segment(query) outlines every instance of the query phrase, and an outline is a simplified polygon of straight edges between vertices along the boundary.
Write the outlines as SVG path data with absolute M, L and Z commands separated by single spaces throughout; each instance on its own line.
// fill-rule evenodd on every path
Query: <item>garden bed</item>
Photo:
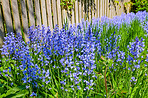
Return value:
M 63 97 L 68 98 L 87 98 L 85 97 L 94 98 L 103 98 L 105 97 L 110 98 L 119 97 L 140 98 L 144 98 L 148 97 L 148 75 L 147 77 L 148 69 L 148 25 L 148 12 L 139 12 L 135 14 L 134 13 L 124 14 L 120 15 L 122 16 L 117 16 L 112 19 L 105 17 L 94 19 L 90 22 L 86 21 L 82 21 L 81 23 L 76 26 L 72 25 L 68 26 L 66 25 L 60 30 L 57 25 L 52 32 L 49 27 L 39 26 L 37 27 L 31 26 L 28 31 L 28 35 L 30 40 L 28 42 L 24 42 L 20 34 L 8 33 L 3 46 L 1 55 L 0 78 L 0 96 L 6 98 L 26 97 L 33 96 L 37 98 L 59 98 Z

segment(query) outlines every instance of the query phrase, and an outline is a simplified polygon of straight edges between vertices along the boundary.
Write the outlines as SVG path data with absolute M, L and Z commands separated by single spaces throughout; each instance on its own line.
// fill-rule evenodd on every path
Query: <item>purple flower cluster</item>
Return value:
M 140 58 L 142 58 L 141 53 L 144 51 L 145 45 L 142 37 L 140 41 L 139 38 L 136 37 L 135 41 L 130 43 L 131 44 L 126 47 L 129 49 L 129 53 L 130 53 L 128 56 L 127 61 L 129 64 L 133 66 L 134 64 L 134 68 L 131 70 L 135 70 L 135 68 L 140 68 L 140 63 L 141 63 L 144 61 L 139 59 Z
M 21 83 L 25 84 L 27 90 L 31 87 L 35 88 L 39 88 L 41 83 L 42 88 L 48 89 L 52 89 L 52 87 L 48 85 L 53 85 L 55 80 L 60 84 L 60 89 L 64 91 L 77 90 L 75 91 L 81 90 L 85 91 L 94 90 L 95 82 L 97 76 L 95 72 L 98 69 L 96 65 L 98 58 L 99 60 L 102 55 L 106 57 L 105 58 L 113 60 L 114 64 L 109 68 L 116 70 L 117 66 L 115 65 L 122 65 L 126 59 L 131 66 L 128 69 L 132 68 L 132 70 L 140 68 L 141 61 L 143 60 L 139 60 L 143 51 L 145 46 L 144 39 L 141 38 L 141 40 L 137 37 L 133 43 L 132 41 L 128 47 L 129 51 L 129 54 L 127 58 L 125 57 L 126 51 L 120 51 L 119 47 L 117 46 L 120 41 L 121 36 L 114 33 L 109 37 L 102 40 L 102 33 L 104 29 L 104 25 L 107 27 L 106 32 L 109 28 L 114 26 L 118 28 L 124 23 L 129 25 L 132 20 L 136 18 L 136 15 L 145 15 L 145 12 L 140 12 L 137 14 L 131 13 L 127 15 L 123 14 L 119 17 L 115 17 L 112 19 L 105 17 L 100 18 L 102 19 L 93 19 L 92 22 L 84 21 L 76 26 L 69 25 L 71 26 L 64 25 L 62 29 L 60 29 L 56 25 L 52 33 L 49 27 L 45 28 L 44 26 L 40 27 L 40 26 L 35 27 L 31 26 L 28 30 L 29 42 L 24 42 L 20 34 L 8 33 L 6 38 L 2 49 L 2 53 L 8 60 L 11 59 L 15 61 L 14 67 L 17 69 L 17 79 L 21 79 Z M 3 71 L 3 73 L 7 73 L 9 68 L 9 73 L 11 73 L 11 66 Z M 138 19 L 143 23 L 146 17 L 142 16 Z M 30 96 L 38 96 L 33 91 Z M 148 55 L 146 55 L 145 61 L 148 62 Z M 132 76 L 132 81 L 136 80 Z M 147 31 L 146 24 L 141 24 L 146 26 L 145 27 Z M 5 75 L 8 76 L 8 74 Z M 12 75 L 13 78 L 13 74 Z

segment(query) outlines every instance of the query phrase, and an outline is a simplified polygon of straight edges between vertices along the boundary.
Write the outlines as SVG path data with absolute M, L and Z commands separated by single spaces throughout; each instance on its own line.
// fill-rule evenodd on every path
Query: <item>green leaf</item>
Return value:
M 4 97 L 8 96 L 12 94 L 14 94 L 19 91 L 25 88 L 23 87 L 25 86 L 17 86 L 19 87 L 14 87 L 7 91 L 7 92 L 4 96 Z
M 17 93 L 16 94 L 15 96 L 11 97 L 12 98 L 22 97 L 28 95 L 29 93 L 29 91 L 27 90 L 23 90 Z
M 50 97 L 48 98 L 55 98 L 55 97 L 51 95 L 44 92 L 41 92 L 45 97 L 46 95 Z
M 0 93 L 2 94 L 3 93 L 5 89 L 2 87 L 0 87 Z

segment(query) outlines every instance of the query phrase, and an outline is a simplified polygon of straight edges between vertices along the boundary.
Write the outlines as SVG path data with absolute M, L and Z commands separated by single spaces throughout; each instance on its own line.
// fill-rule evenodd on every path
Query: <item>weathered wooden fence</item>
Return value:
M 63 9 L 61 5 L 60 6 L 61 0 L 0 0 L 0 46 L 1 46 L 4 39 L 3 39 L 7 31 L 8 32 L 20 32 L 26 36 L 26 33 L 28 29 L 31 25 L 35 25 L 35 26 L 44 24 L 46 26 L 50 26 L 51 30 L 53 29 L 56 24 L 58 24 L 61 29 L 62 26 L 66 19 L 69 24 L 79 23 L 84 17 L 85 21 L 86 19 L 90 20 L 94 17 L 97 18 L 103 16 L 107 16 L 111 18 L 114 16 L 119 15 L 121 15 L 122 12 L 125 12 L 125 8 L 124 3 L 129 1 L 131 0 L 118 0 L 119 2 L 119 4 L 114 2 L 114 0 L 75 0 L 75 2 L 73 5 L 72 11 L 71 15 L 68 10 Z M 129 12 L 129 8 L 127 5 L 126 10 L 128 12 Z

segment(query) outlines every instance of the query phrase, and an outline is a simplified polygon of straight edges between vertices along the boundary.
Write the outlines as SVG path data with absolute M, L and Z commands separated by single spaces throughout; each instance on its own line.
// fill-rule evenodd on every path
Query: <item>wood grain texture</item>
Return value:
M 58 14 L 56 4 L 56 0 L 52 0 L 52 3 L 53 15 L 54 27 L 57 23 L 57 12 Z
M 82 19 L 85 19 L 85 7 L 84 3 L 85 5 L 84 0 L 81 0 L 81 6 L 82 4 L 81 9 L 82 15 Z
M 63 24 L 67 23 L 66 22 L 67 14 L 65 9 L 62 9 L 62 12 Z
M 92 4 L 91 9 L 92 17 L 93 19 L 95 15 L 94 14 L 95 8 L 95 4 L 94 0 L 91 0 L 91 6 Z
M 11 13 L 10 9 L 9 0 L 4 0 L 2 1 L 2 5 L 3 9 L 2 7 L 4 14 L 4 20 L 5 18 L 7 32 L 10 32 L 8 33 L 13 32 L 12 20 Z
M 35 21 L 34 14 L 33 5 L 33 1 L 31 0 L 27 0 L 28 9 L 29 13 L 29 20 L 30 26 L 34 26 L 33 25 L 35 26 Z
M 72 19 L 71 17 L 72 26 L 75 22 L 75 12 L 74 8 L 76 7 L 74 7 L 75 5 L 74 3 L 72 10 Z
M 98 18 L 98 12 L 97 14 L 98 8 L 98 0 L 95 0 L 95 7 L 94 11 L 95 15 L 95 18 Z
M 79 23 L 78 19 L 79 21 L 78 16 L 78 10 L 79 12 L 78 7 L 78 0 L 76 0 L 75 3 L 75 19 L 76 19 L 75 23 L 78 24 Z
M 107 5 L 106 3 L 107 7 L 107 17 L 111 16 L 110 15 L 110 5 L 109 0 L 107 0 Z
M 100 2 L 101 4 L 100 0 L 98 0 L 98 4 L 97 2 L 98 6 L 97 7 L 98 9 L 97 14 L 98 12 L 98 16 L 100 19 L 100 14 L 101 16 L 100 11 Z
M 19 33 L 17 32 L 21 33 L 21 28 L 20 19 L 19 15 L 18 4 L 17 0 L 11 0 L 11 2 L 13 14 L 14 23 L 16 32 Z
M 104 0 L 104 16 L 107 16 L 107 1 L 109 0 Z
M 100 0 L 100 19 L 103 15 L 103 0 Z
M 106 15 L 105 14 L 105 0 L 102 0 L 102 16 Z
M 41 16 L 40 7 L 39 0 L 35 0 L 34 4 L 35 2 L 35 12 L 37 25 L 41 26 Z
M 88 0 L 88 15 L 89 13 L 88 18 L 90 22 L 91 20 L 92 16 L 92 12 L 91 14 L 92 10 L 91 12 L 92 9 L 91 8 L 92 4 L 91 6 L 91 0 Z
M 61 13 L 61 9 L 60 2 L 61 4 L 60 0 L 57 0 L 57 10 L 58 14 L 57 12 L 58 16 L 58 22 L 59 28 L 62 28 L 62 20 Z
M 78 5 L 79 9 L 78 8 L 79 11 L 79 24 L 82 20 L 82 12 L 81 7 L 82 5 L 81 0 L 79 0 L 78 4 L 79 6 Z
M 2 47 L 4 39 L 4 30 L 2 17 L 1 6 L 0 4 L 0 49 Z
M 45 0 L 41 0 L 41 5 L 40 3 L 41 7 L 42 13 L 41 12 L 42 16 L 43 24 L 41 25 L 45 25 L 43 26 L 47 27 L 47 16 L 46 11 Z
M 52 19 L 51 6 L 51 0 L 47 0 L 46 4 L 47 2 L 47 8 L 48 20 L 47 20 L 49 24 L 49 26 L 52 32 L 53 28 L 53 23 Z
M 25 40 L 25 41 L 29 41 L 28 37 L 27 39 L 28 35 L 27 37 L 28 28 L 28 24 L 27 13 L 26 4 L 25 0 L 20 0 L 21 8 L 22 21 L 21 19 L 23 27 L 24 34 Z

